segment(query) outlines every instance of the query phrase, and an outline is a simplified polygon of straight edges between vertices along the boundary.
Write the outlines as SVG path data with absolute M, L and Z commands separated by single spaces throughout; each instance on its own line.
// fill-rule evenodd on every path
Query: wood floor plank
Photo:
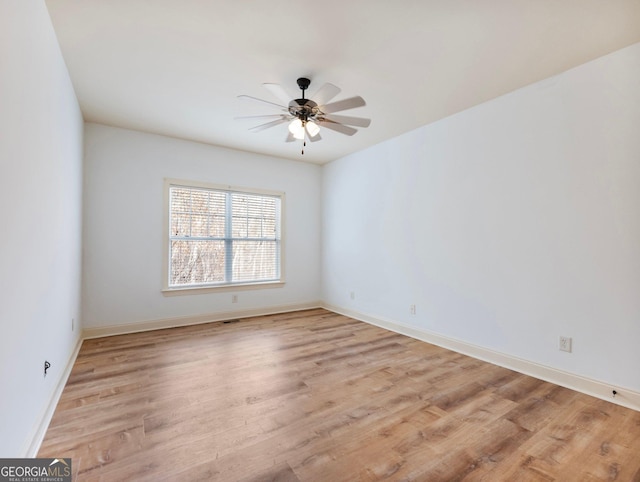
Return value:
M 40 457 L 72 457 L 75 481 L 209 480 L 236 481 L 369 481 L 386 480 L 437 481 L 574 481 L 608 480 L 640 482 L 640 413 L 321 309 L 242 319 L 233 323 L 213 323 L 84 341 L 40 450 Z

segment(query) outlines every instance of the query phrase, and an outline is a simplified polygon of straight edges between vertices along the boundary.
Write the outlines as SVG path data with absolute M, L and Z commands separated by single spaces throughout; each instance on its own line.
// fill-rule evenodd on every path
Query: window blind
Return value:
M 169 287 L 201 286 L 276 281 L 280 279 L 280 253 L 281 239 L 280 220 L 281 200 L 280 196 L 173 185 L 169 187 L 170 211 L 170 252 Z

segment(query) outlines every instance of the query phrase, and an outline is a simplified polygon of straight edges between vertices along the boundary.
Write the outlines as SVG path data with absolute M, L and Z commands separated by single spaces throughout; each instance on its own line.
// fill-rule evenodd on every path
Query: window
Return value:
M 281 215 L 282 193 L 263 193 L 241 190 L 168 182 L 168 267 L 165 287 L 170 290 L 185 288 L 204 288 L 281 282 Z

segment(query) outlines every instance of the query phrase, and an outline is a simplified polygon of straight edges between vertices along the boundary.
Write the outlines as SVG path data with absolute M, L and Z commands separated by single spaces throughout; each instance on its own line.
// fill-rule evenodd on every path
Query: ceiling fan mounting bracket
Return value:
M 299 87 L 303 92 L 303 98 L 304 96 L 304 92 L 309 86 L 311 81 L 307 78 L 302 77 L 297 79 L 297 83 Z

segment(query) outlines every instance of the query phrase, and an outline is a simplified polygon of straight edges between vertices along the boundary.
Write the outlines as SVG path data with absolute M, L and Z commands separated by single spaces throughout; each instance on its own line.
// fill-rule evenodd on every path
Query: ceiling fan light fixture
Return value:
M 297 139 L 303 139 L 304 137 L 304 127 L 302 122 L 299 118 L 295 118 L 289 125 L 288 128 L 290 133 Z
M 315 122 L 311 121 L 307 121 L 305 126 L 308 133 L 310 137 L 314 137 L 319 134 L 320 129 L 318 125 Z

